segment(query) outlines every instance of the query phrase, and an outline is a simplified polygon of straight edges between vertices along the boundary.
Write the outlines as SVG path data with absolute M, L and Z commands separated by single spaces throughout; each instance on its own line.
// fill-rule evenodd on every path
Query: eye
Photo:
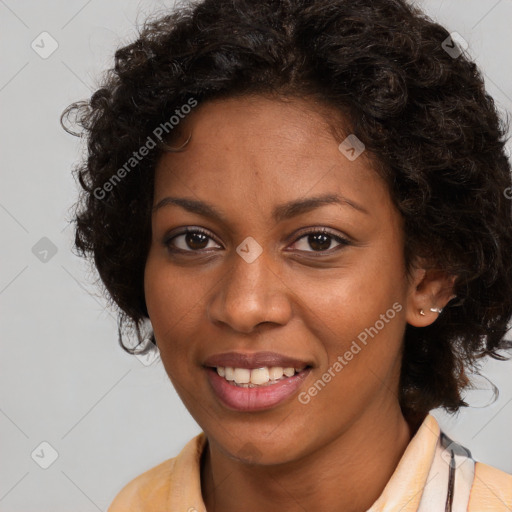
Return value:
M 201 250 L 213 248 L 208 243 L 214 241 L 210 234 L 205 230 L 198 228 L 188 228 L 180 233 L 176 234 L 171 237 L 167 237 L 164 241 L 164 245 L 168 247 L 170 251 L 191 252 L 200 252 Z
M 163 242 L 166 247 L 171 251 L 192 253 L 214 248 L 216 246 L 220 248 L 208 231 L 199 228 L 193 227 L 185 229 L 181 232 L 165 238 Z M 334 240 L 339 245 L 333 249 L 336 250 L 341 246 L 345 246 L 350 245 L 350 241 L 337 234 L 331 232 L 325 228 L 307 231 L 294 241 L 294 246 L 302 242 L 303 248 L 295 247 L 302 252 L 324 253 L 331 249 L 331 245 Z M 308 251 L 308 247 L 312 249 Z
M 299 250 L 306 252 L 327 252 L 331 247 L 333 240 L 339 244 L 335 249 L 336 251 L 341 246 L 345 246 L 350 245 L 350 241 L 344 238 L 339 235 L 335 234 L 324 228 L 321 229 L 311 230 L 305 233 L 297 239 L 294 243 L 300 245 L 300 241 L 304 239 L 302 243 L 303 248 L 298 247 Z M 306 249 L 309 247 L 313 249 L 312 251 Z

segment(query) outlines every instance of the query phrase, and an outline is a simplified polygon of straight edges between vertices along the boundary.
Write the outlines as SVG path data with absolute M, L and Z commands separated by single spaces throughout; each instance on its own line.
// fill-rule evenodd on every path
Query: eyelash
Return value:
M 303 238 L 313 234 L 321 234 L 326 235 L 340 244 L 338 247 L 325 250 L 326 251 L 298 251 L 304 253 L 310 253 L 315 256 L 330 255 L 334 252 L 346 246 L 351 245 L 351 242 L 347 239 L 331 232 L 325 228 L 318 228 L 303 232 L 293 241 L 293 245 Z M 193 228 L 188 228 L 178 233 L 174 234 L 170 237 L 166 237 L 163 242 L 164 244 L 170 252 L 183 254 L 187 253 L 192 254 L 196 254 L 208 251 L 208 249 L 196 250 L 187 250 L 176 248 L 171 245 L 172 240 L 179 237 L 190 233 L 195 234 L 202 234 L 217 243 L 210 233 L 202 228 L 195 227 Z

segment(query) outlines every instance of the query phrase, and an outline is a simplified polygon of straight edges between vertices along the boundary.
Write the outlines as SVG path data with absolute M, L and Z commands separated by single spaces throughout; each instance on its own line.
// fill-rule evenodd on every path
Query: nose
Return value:
M 218 284 L 208 304 L 208 316 L 211 323 L 228 325 L 235 331 L 248 334 L 253 332 L 259 324 L 268 323 L 284 325 L 290 320 L 292 312 L 290 301 L 290 289 L 276 271 L 275 266 L 263 252 L 255 261 L 249 263 L 236 253 L 231 256 L 232 261 L 226 261 L 226 271 L 224 276 Z

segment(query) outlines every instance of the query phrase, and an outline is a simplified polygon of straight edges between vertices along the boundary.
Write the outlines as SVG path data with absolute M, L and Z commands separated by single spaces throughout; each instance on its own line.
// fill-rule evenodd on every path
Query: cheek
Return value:
M 206 290 L 203 279 L 198 276 L 197 270 L 181 268 L 171 264 L 164 250 L 153 244 L 148 256 L 144 274 L 144 290 L 146 303 L 154 328 L 161 333 L 173 327 L 179 328 L 180 325 L 187 322 L 187 316 L 196 314 Z
M 330 370 L 337 376 L 332 378 L 331 393 L 344 396 L 349 401 L 360 401 L 354 394 L 354 389 L 369 390 L 382 385 L 382 381 L 388 380 L 392 374 L 396 375 L 401 358 L 402 341 L 405 327 L 405 314 L 406 282 L 399 244 L 388 242 L 371 251 L 367 250 L 356 252 L 346 268 L 336 270 L 336 274 L 326 274 L 321 278 L 311 279 L 309 283 L 302 282 L 300 294 L 305 306 L 300 314 L 307 316 L 307 324 L 322 345 L 318 347 L 323 353 L 321 370 L 325 372 L 338 361 L 337 370 Z
M 406 284 L 399 255 L 390 255 L 386 258 L 382 257 L 384 250 L 380 249 L 372 251 L 363 250 L 354 252 L 345 262 L 343 268 L 337 268 L 321 273 L 312 273 L 307 276 L 289 276 L 289 282 L 293 284 L 294 291 L 304 306 L 302 313 L 312 312 L 311 316 L 323 321 L 318 325 L 324 325 L 326 331 L 331 331 L 335 339 L 340 334 L 343 339 L 355 337 L 366 328 L 372 326 L 396 301 L 403 306 L 406 295 Z M 393 317 L 396 311 L 391 311 Z
M 145 272 L 144 285 L 147 308 L 151 321 L 163 366 L 172 383 L 174 388 L 187 408 L 191 411 L 195 411 L 194 417 L 198 417 L 200 411 L 196 411 L 198 399 L 201 395 L 199 381 L 191 370 L 196 365 L 190 345 L 194 330 L 201 321 L 197 316 L 201 314 L 200 290 L 194 289 L 198 280 L 192 280 L 185 278 L 183 272 L 173 271 L 168 263 L 162 258 L 156 257 L 150 253 L 146 265 Z
M 196 325 L 198 321 L 196 317 L 199 313 L 201 305 L 201 292 L 197 288 L 197 280 L 185 279 L 182 273 L 173 269 L 163 258 L 156 255 L 150 251 L 145 268 L 144 285 L 146 304 L 163 362 L 166 367 L 168 361 L 182 361 L 187 355 L 186 346 L 186 340 L 190 338 L 187 334 L 187 326 Z
M 307 321 L 317 340 L 321 340 L 316 353 L 322 353 L 321 364 L 302 397 L 302 403 L 309 403 L 312 407 L 310 413 L 317 417 L 331 418 L 328 422 L 334 425 L 360 412 L 379 395 L 381 401 L 389 400 L 388 392 L 395 394 L 399 376 L 402 342 L 405 325 L 404 308 L 399 293 L 386 283 L 357 278 L 352 272 L 350 279 L 339 280 L 338 292 L 319 294 L 314 302 L 310 296 L 309 304 L 314 304 L 314 310 L 310 313 Z
M 376 374 L 386 374 L 395 364 L 399 357 L 405 324 L 403 299 L 396 289 L 381 282 L 364 283 L 353 275 L 350 280 L 339 280 L 338 292 L 319 290 L 316 296 L 303 298 L 310 306 L 307 323 L 315 338 L 322 343 L 321 351 L 325 354 L 321 364 L 330 366 L 341 357 L 345 359 L 343 372 L 346 378 L 357 379 L 372 370 Z

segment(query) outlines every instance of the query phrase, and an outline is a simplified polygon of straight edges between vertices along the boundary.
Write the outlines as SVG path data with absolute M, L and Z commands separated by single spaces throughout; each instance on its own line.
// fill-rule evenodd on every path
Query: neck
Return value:
M 335 440 L 301 459 L 277 465 L 249 465 L 228 458 L 209 443 L 202 462 L 201 477 L 203 496 L 207 510 L 220 510 L 230 512 L 245 510 L 273 512 L 313 510 L 355 512 L 365 512 L 377 500 L 389 480 L 412 437 L 414 432 L 402 415 L 400 408 L 385 410 L 378 415 L 372 410 L 365 413 Z

